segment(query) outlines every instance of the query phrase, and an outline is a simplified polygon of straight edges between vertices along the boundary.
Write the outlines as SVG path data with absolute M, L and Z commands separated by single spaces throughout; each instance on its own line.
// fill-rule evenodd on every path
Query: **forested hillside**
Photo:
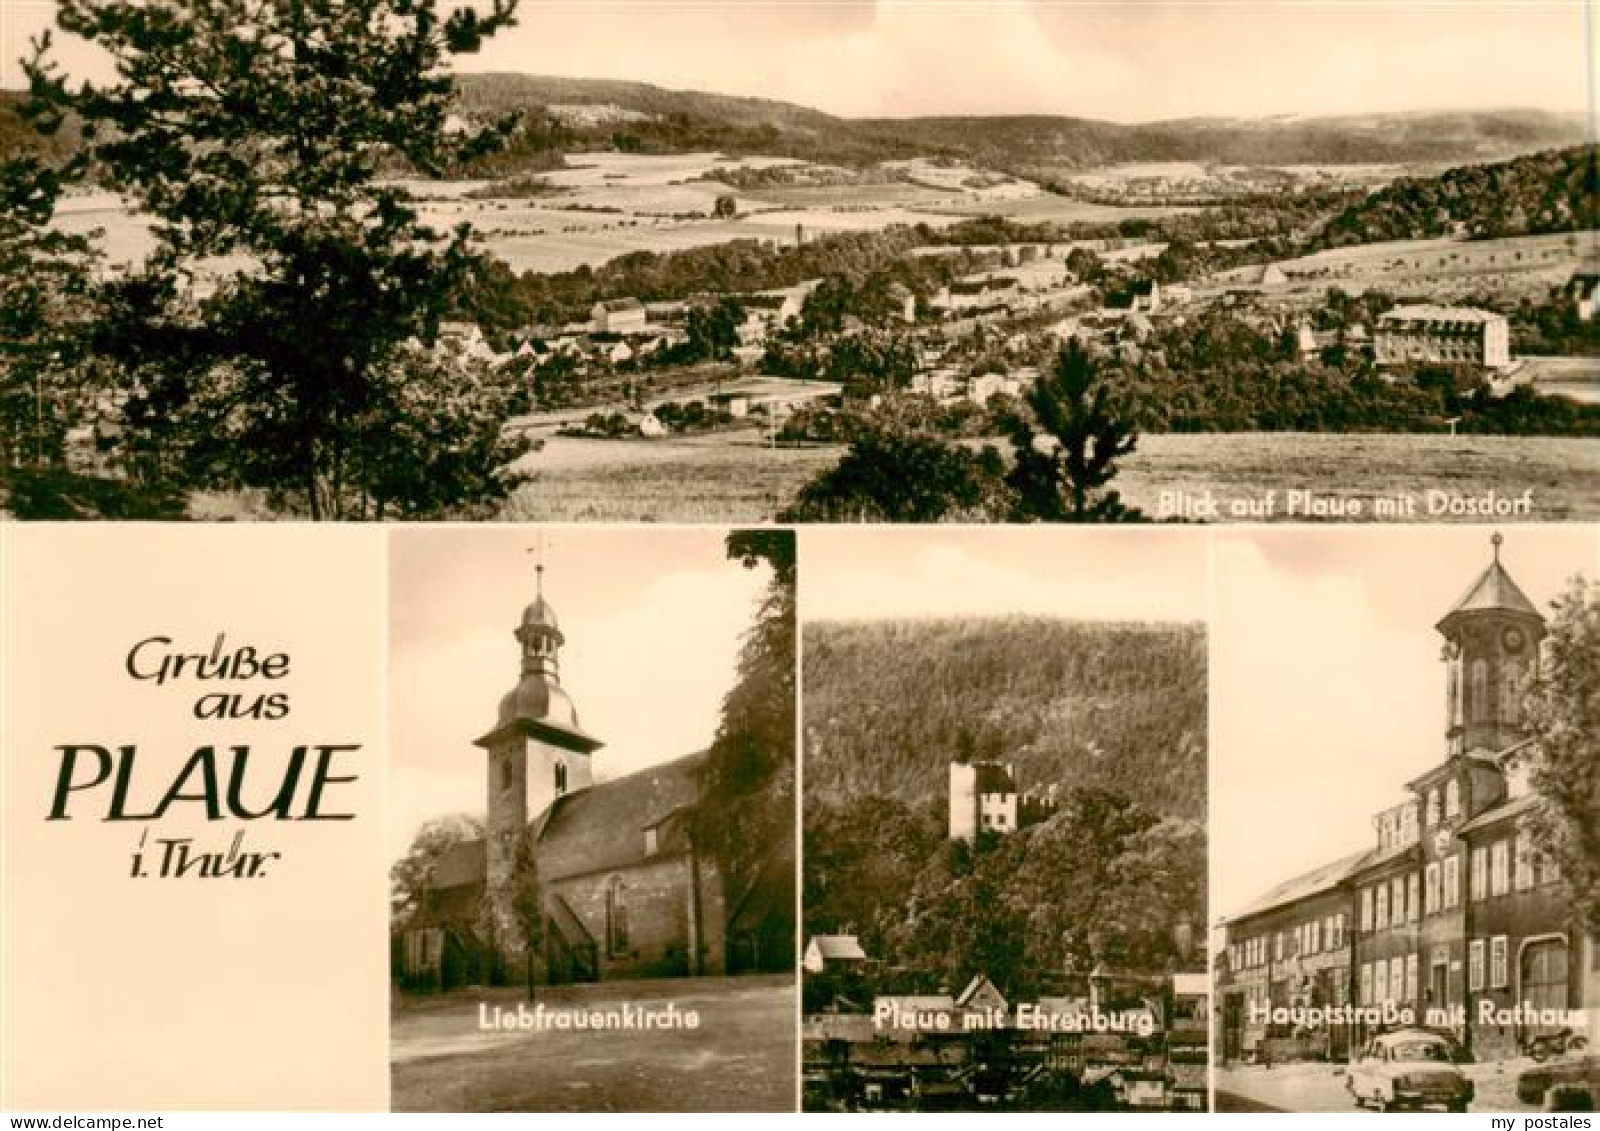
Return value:
M 1591 145 L 1526 155 L 1504 163 L 1459 167 L 1432 178 L 1401 178 L 1337 215 L 1321 230 L 1315 246 L 1328 247 L 1452 235 L 1459 229 L 1473 237 L 1496 238 L 1600 227 L 1600 176 L 1597 172 L 1597 146 Z
M 896 799 L 916 809 L 945 798 L 950 760 L 959 757 L 991 757 L 1014 763 L 1022 787 L 1096 788 L 1125 796 L 1157 814 L 1197 818 L 1204 816 L 1206 708 L 1205 639 L 1199 626 L 1084 623 L 1031 618 L 993 620 L 899 620 L 864 623 L 810 623 L 803 634 L 807 802 L 834 802 L 870 796 Z
M 1132 124 L 1053 116 L 945 117 L 854 122 L 881 134 L 905 138 L 929 149 L 956 152 L 997 165 L 1014 168 L 1053 167 L 1084 168 L 1115 164 L 1177 161 L 1262 166 L 1421 163 L 1499 159 L 1531 150 L 1578 143 L 1587 136 L 1580 120 L 1540 111 L 1493 110 L 1451 113 L 1399 113 L 1353 117 L 1234 119 L 1204 118 Z

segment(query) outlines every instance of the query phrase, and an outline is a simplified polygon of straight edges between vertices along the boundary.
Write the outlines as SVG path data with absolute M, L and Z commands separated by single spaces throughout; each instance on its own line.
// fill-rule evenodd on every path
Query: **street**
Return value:
M 1340 1112 L 1358 1110 L 1346 1089 L 1343 1065 L 1315 1062 L 1279 1064 L 1273 1067 L 1247 1066 L 1219 1068 L 1215 1074 L 1216 1108 L 1220 1111 L 1259 1111 Z M 1539 1110 L 1515 1099 L 1515 1083 L 1518 1073 L 1533 1062 L 1523 1059 L 1462 1065 L 1463 1072 L 1474 1081 L 1476 1094 L 1471 1110 L 1475 1112 L 1525 1112 Z

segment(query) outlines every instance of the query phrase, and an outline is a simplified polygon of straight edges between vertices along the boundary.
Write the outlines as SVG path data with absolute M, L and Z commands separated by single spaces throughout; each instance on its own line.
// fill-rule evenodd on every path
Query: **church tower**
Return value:
M 1540 642 L 1545 634 L 1545 620 L 1500 564 L 1501 536 L 1497 533 L 1492 537 L 1493 561 L 1436 627 L 1445 639 L 1442 656 L 1447 666 L 1447 739 L 1451 757 L 1477 750 L 1500 752 L 1525 737 L 1520 704 L 1537 669 Z
M 592 783 L 591 756 L 603 743 L 581 730 L 575 708 L 559 681 L 559 650 L 565 641 L 554 611 L 542 592 L 542 564 L 537 570 L 536 597 L 523 612 L 514 634 L 521 648 L 519 683 L 500 700 L 495 727 L 474 742 L 487 752 L 486 895 L 492 927 L 500 952 L 516 956 L 521 950 L 511 891 L 518 839 L 525 828 L 564 795 L 588 788 Z

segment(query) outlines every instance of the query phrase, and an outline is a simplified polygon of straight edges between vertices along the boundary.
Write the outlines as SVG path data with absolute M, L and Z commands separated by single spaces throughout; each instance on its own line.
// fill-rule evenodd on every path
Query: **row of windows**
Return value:
M 1279 931 L 1271 936 L 1264 935 L 1229 945 L 1228 958 L 1230 969 L 1239 970 L 1267 964 L 1269 953 L 1273 962 L 1282 962 L 1295 956 L 1310 955 L 1338 949 L 1346 945 L 1346 922 L 1343 912 L 1304 922 L 1289 931 Z
M 1416 1001 L 1418 996 L 1419 958 L 1417 953 L 1360 965 L 1358 972 L 1357 988 L 1359 1004 L 1365 1006 L 1393 1002 Z
M 1471 898 L 1475 901 L 1501 896 L 1513 891 L 1527 891 L 1539 886 L 1557 882 L 1560 877 L 1557 861 L 1536 851 L 1528 832 L 1517 832 L 1515 839 L 1502 839 L 1485 846 L 1473 848 L 1470 855 Z
M 1419 955 L 1413 953 L 1361 965 L 1358 972 L 1359 1005 L 1370 1005 L 1394 1002 L 1418 1001 Z M 1472 991 L 1506 988 L 1509 984 L 1508 938 L 1503 935 L 1471 940 L 1468 945 L 1468 988 Z
M 1441 860 L 1429 863 L 1422 874 L 1412 873 L 1362 890 L 1360 894 L 1360 923 L 1362 931 L 1381 930 L 1408 922 L 1416 922 L 1423 914 L 1433 914 L 1457 908 L 1461 901 L 1460 856 L 1452 855 Z
M 1475 992 L 1485 988 L 1485 955 L 1488 954 L 1488 988 L 1506 988 L 1509 983 L 1508 954 L 1508 938 L 1502 935 L 1486 939 L 1471 939 L 1468 948 L 1468 988 Z

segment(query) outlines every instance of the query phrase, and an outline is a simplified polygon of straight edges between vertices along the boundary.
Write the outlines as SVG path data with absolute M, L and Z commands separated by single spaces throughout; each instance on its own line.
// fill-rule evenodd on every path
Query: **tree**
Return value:
M 697 306 L 690 309 L 686 317 L 684 350 L 688 360 L 719 360 L 727 358 L 739 343 L 739 328 L 744 318 L 744 309 L 738 301 L 729 297 L 724 297 L 709 306 Z
M 52 168 L 36 156 L 20 155 L 0 163 L 0 467 L 11 469 L 26 463 L 36 467 L 60 461 L 65 433 L 78 418 L 88 395 L 78 378 L 83 360 L 82 345 L 92 311 L 89 295 L 91 269 L 96 258 L 88 238 L 53 230 L 49 225 L 68 168 Z
M 858 436 L 838 463 L 804 485 L 782 518 L 791 522 L 933 522 L 963 518 L 991 519 L 1004 511 L 1003 488 L 999 454 L 990 446 L 976 453 L 933 436 L 889 425 L 870 429 Z
M 737 215 L 737 200 L 732 194 L 719 194 L 715 200 L 713 214 L 717 219 L 731 219 Z
M 1115 460 L 1134 451 L 1137 436 L 1126 409 L 1117 400 L 1094 359 L 1075 339 L 1062 349 L 1053 368 L 1042 375 L 1023 396 L 1032 418 L 1017 413 L 1004 422 L 1015 451 L 1015 462 L 1007 480 L 1018 497 L 1014 518 L 1024 521 L 1104 522 L 1138 520 L 1141 513 L 1123 504 L 1117 492 L 1103 490 L 1116 474 Z
M 419 829 L 405 855 L 393 864 L 390 870 L 390 904 L 392 921 L 398 925 L 422 906 L 432 885 L 436 868 L 443 856 L 455 845 L 482 837 L 484 829 L 481 820 L 464 814 L 456 814 L 429 820 Z
M 493 482 L 487 471 L 429 485 L 422 499 L 385 499 L 398 480 L 384 473 L 416 455 L 415 422 L 390 386 L 411 341 L 430 341 L 477 258 L 468 226 L 443 235 L 422 223 L 401 189 L 378 178 L 401 167 L 438 176 L 500 146 L 511 124 L 458 129 L 452 117 L 454 86 L 446 65 L 513 21 L 516 0 L 495 0 L 484 14 L 464 7 L 442 17 L 436 0 L 199 0 L 139 4 L 133 0 L 61 0 L 56 15 L 61 28 L 104 49 L 118 67 L 114 84 L 69 86 L 50 61 L 48 35 L 25 66 L 47 124 L 73 112 L 83 124 L 87 156 L 105 187 L 124 193 L 153 221 L 158 248 L 118 292 L 125 314 L 98 345 L 118 365 L 130 426 L 144 429 L 164 473 L 210 475 L 212 484 L 265 487 L 297 501 L 315 518 L 340 518 L 389 506 L 405 514 L 444 514 Z M 443 366 L 424 372 L 412 367 L 406 378 L 449 385 L 458 378 Z M 470 412 L 455 419 L 480 432 L 500 425 Z M 481 440 L 461 447 L 495 459 L 504 453 Z M 449 415 L 448 397 L 421 397 Z
M 727 556 L 749 568 L 769 567 L 772 575 L 740 652 L 737 683 L 723 700 L 721 721 L 708 754 L 701 797 L 692 816 L 693 842 L 717 859 L 731 903 L 761 880 L 763 872 L 780 877 L 789 894 L 778 902 L 785 908 L 793 905 L 792 878 L 795 858 L 795 664 L 797 563 L 794 532 L 783 530 L 747 530 L 728 534 Z M 787 955 L 763 955 L 763 966 L 779 961 L 792 970 L 792 947 Z
M 536 959 L 545 953 L 545 916 L 543 895 L 538 875 L 533 828 L 529 826 L 522 828 L 517 840 L 512 880 L 511 905 L 520 934 L 520 942 L 523 952 L 527 995 L 530 1001 L 534 996 Z
M 1554 604 L 1538 676 L 1527 702 L 1527 727 L 1536 751 L 1530 777 L 1532 788 L 1547 804 L 1534 810 L 1530 819 L 1535 844 L 1556 862 L 1576 920 L 1592 933 L 1600 931 L 1600 590 L 1577 577 Z

